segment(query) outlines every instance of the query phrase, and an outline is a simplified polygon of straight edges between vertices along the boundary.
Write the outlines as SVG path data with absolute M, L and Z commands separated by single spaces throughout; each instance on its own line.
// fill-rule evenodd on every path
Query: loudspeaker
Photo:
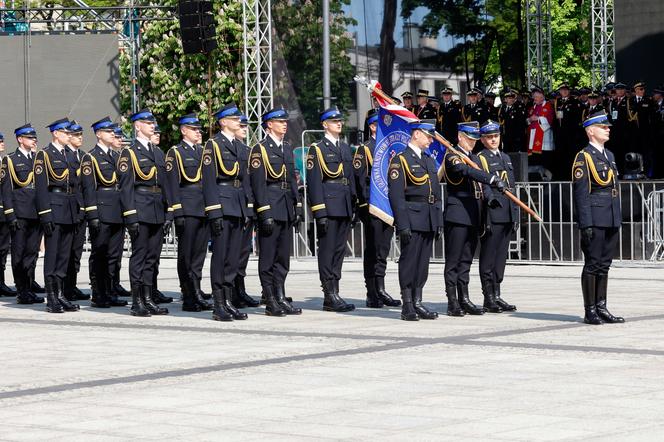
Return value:
M 206 0 L 180 0 L 178 5 L 183 51 L 185 54 L 208 53 L 217 47 L 215 22 L 213 14 L 213 8 L 212 1 Z
M 510 152 L 508 154 L 512 162 L 514 169 L 514 174 L 516 182 L 528 182 L 528 157 L 527 153 L 521 152 Z

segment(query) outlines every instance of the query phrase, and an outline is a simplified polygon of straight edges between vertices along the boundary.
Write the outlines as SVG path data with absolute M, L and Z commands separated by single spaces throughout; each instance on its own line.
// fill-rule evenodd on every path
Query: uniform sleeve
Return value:
M 303 217 L 303 206 L 301 196 L 299 191 L 296 177 L 295 172 L 295 166 L 294 155 L 291 151 L 292 167 L 289 178 L 291 189 L 291 193 L 293 200 L 295 204 L 296 215 Z
M 130 149 L 124 149 L 119 158 L 117 167 L 120 190 L 120 198 L 123 217 L 125 224 L 130 224 L 137 223 L 138 219 L 134 195 L 134 186 L 135 174 L 131 158 Z
M 360 145 L 355 154 L 353 160 L 353 164 L 355 179 L 357 193 L 358 205 L 360 207 L 364 207 L 368 205 L 368 189 L 366 177 L 367 176 L 368 162 L 366 152 L 367 147 L 364 145 Z
M 593 226 L 592 214 L 590 206 L 590 182 L 588 165 L 583 150 L 576 155 L 573 165 L 572 172 L 574 202 L 574 206 L 577 218 L 578 227 L 582 229 Z
M 486 184 L 487 183 L 482 183 L 482 189 L 485 199 L 485 201 L 489 201 L 494 198 L 494 194 L 493 190 L 490 185 Z M 489 167 L 488 162 L 481 151 L 478 155 L 480 162 L 480 166 L 484 172 L 489 173 Z
M 83 196 L 83 205 L 87 219 L 94 219 L 98 218 L 98 213 L 96 189 L 96 173 L 91 154 L 87 154 L 82 158 L 81 165 L 81 189 Z
M 483 170 L 474 169 L 466 164 L 459 155 L 451 154 L 446 157 L 448 162 L 446 166 L 447 169 L 460 176 L 466 177 L 485 184 L 491 184 L 493 177 Z
M 405 175 L 400 162 L 399 156 L 395 156 L 391 162 L 388 171 L 388 197 L 393 214 L 397 231 L 399 232 L 410 228 L 410 224 L 408 216 L 405 195 Z
M 52 222 L 52 216 L 50 204 L 50 199 L 48 189 L 48 179 L 45 160 L 48 154 L 43 150 L 36 153 L 33 170 L 34 174 L 37 212 L 42 223 Z
M 265 165 L 263 159 L 260 145 L 256 145 L 251 149 L 249 160 L 249 183 L 250 181 L 254 202 L 254 211 L 260 219 L 272 218 L 272 209 L 270 205 L 267 192 L 266 173 Z
M 306 182 L 310 207 L 315 218 L 322 218 L 327 216 L 322 179 L 322 172 L 317 153 L 318 149 L 317 145 L 312 145 L 308 151 L 306 163 L 307 173 Z
M 2 160 L 2 167 L 0 171 L 0 189 L 2 193 L 3 207 L 5 218 L 6 216 L 6 221 L 10 222 L 16 219 L 16 216 L 14 212 L 12 190 L 12 179 L 9 173 L 9 159 L 6 155 Z
M 184 216 L 181 201 L 179 188 L 180 180 L 180 175 L 179 162 L 176 153 L 176 147 L 172 147 L 167 153 L 165 162 L 166 168 L 166 174 L 167 178 L 166 183 L 166 193 L 170 206 L 170 208 L 174 217 L 179 217 Z
M 243 172 L 244 174 L 242 182 L 246 197 L 247 203 L 247 207 L 249 214 L 253 217 L 255 213 L 254 210 L 255 198 L 250 180 L 250 170 L 249 159 L 250 151 L 249 146 L 243 145 L 244 152 L 244 163 Z
M 217 168 L 216 157 L 213 150 L 213 141 L 209 139 L 205 146 L 203 153 L 202 178 L 203 182 L 203 190 L 205 205 L 205 212 L 208 218 L 211 219 L 221 218 L 223 216 L 222 207 L 216 182 L 217 174 Z

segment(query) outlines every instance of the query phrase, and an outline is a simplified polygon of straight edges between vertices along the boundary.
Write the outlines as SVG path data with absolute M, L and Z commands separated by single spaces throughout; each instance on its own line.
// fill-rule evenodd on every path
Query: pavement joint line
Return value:
M 544 350 L 565 351 L 596 352 L 610 354 L 627 354 L 649 356 L 664 356 L 664 350 L 656 350 L 632 348 L 605 347 L 599 346 L 575 345 L 551 344 L 525 343 L 517 342 L 491 341 L 485 341 L 469 340 L 460 345 L 515 348 Z

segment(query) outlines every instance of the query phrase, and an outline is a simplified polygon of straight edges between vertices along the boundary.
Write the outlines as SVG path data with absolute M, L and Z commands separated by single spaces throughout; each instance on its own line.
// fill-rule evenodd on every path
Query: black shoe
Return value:
M 123 307 L 128 305 L 128 302 L 125 300 L 120 300 L 117 295 L 113 289 L 113 285 L 111 281 L 107 278 L 105 278 L 104 290 L 109 304 L 112 307 Z
M 383 301 L 379 298 L 376 291 L 375 278 L 366 278 L 365 283 L 367 289 L 366 304 L 366 308 L 382 308 L 384 305 Z
M 594 274 L 582 273 L 581 278 L 583 299 L 584 301 L 584 308 L 585 314 L 584 319 L 584 323 L 588 324 L 597 325 L 604 324 L 597 312 L 596 305 L 596 277 Z
M 128 291 L 118 282 L 113 285 L 113 290 L 115 294 L 119 297 L 132 297 L 133 299 L 133 294 Z
M 45 293 L 45 288 L 41 287 L 34 279 L 31 281 L 31 285 L 29 289 L 29 290 L 34 293 Z
M 261 296 L 265 298 L 265 314 L 268 316 L 282 317 L 288 315 L 284 308 L 277 300 L 274 289 L 271 287 L 263 287 L 263 296 Z
M 36 295 L 34 292 L 29 292 L 28 295 L 29 295 L 31 299 L 31 303 L 36 304 L 40 304 L 45 302 L 45 301 L 44 297 Z
M 353 311 L 356 307 L 352 304 L 348 304 L 339 296 L 338 289 L 338 281 L 334 280 L 328 280 L 323 283 L 324 300 L 323 307 L 323 311 L 340 312 L 346 312 Z
M 429 320 L 433 320 L 438 318 L 438 313 L 433 311 L 428 310 L 422 303 L 422 298 L 423 288 L 417 288 L 412 290 L 411 295 L 412 293 L 413 306 L 415 311 L 420 319 Z
M 284 286 L 280 285 L 276 285 L 274 289 L 276 300 L 280 306 L 286 313 L 288 315 L 300 315 L 303 309 L 295 307 L 286 299 Z
M 205 295 L 203 291 L 200 288 L 200 281 L 195 279 L 188 282 L 190 284 L 188 288 L 191 292 L 191 295 L 202 311 L 208 311 L 213 310 L 213 305 L 206 300 L 203 295 Z
M 482 315 L 485 313 L 483 308 L 478 307 L 470 301 L 468 289 L 468 285 L 458 284 L 457 288 L 458 292 L 458 299 L 460 307 L 462 308 L 464 312 L 470 315 Z
M 385 289 L 384 277 L 375 277 L 375 283 L 376 291 L 378 298 L 382 301 L 385 306 L 392 307 L 396 307 L 401 306 L 401 301 L 394 299 L 389 295 Z
M 181 288 L 182 292 L 182 310 L 189 312 L 201 312 L 202 308 L 197 301 L 194 285 L 191 281 L 185 281 Z
M 11 288 L 5 284 L 4 280 L 3 280 L 1 281 L 0 282 L 0 297 L 12 297 L 17 296 L 17 291 Z
M 159 307 L 152 298 L 152 295 L 154 291 L 152 286 L 148 285 L 141 285 L 141 296 L 143 303 L 151 315 L 167 315 L 170 311 L 166 308 Z
M 413 305 L 412 290 L 408 289 L 401 290 L 403 305 L 402 303 L 401 319 L 405 321 L 419 321 L 419 317 Z
M 197 288 L 198 286 L 197 292 L 198 296 L 205 300 L 210 300 L 213 298 L 212 294 L 206 293 L 201 289 L 200 288 L 201 284 L 201 280 L 197 280 Z
M 506 312 L 512 311 L 516 311 L 517 307 L 514 305 L 510 304 L 504 300 L 501 296 L 500 285 L 500 283 L 494 283 L 494 286 L 495 300 L 502 310 Z
M 244 277 L 238 275 L 235 279 L 234 284 L 235 288 L 232 301 L 234 305 L 238 308 L 245 308 L 249 307 L 254 308 L 260 305 L 259 301 L 257 301 L 247 293 L 244 281 Z
M 111 305 L 109 299 L 103 294 L 99 292 L 97 292 L 94 297 L 93 295 L 91 298 L 90 307 L 95 308 L 99 308 L 106 309 L 111 307 Z
M 606 306 L 607 302 L 608 275 L 604 274 L 596 275 L 596 311 L 598 316 L 606 323 L 625 323 L 625 318 L 616 316 L 609 312 Z
M 152 290 L 151 297 L 154 303 L 157 304 L 171 303 L 173 302 L 173 298 L 168 296 L 166 296 L 160 291 L 158 289 L 152 288 Z
M 81 290 L 74 286 L 74 287 L 68 292 L 73 294 L 74 298 L 73 300 L 77 301 L 82 300 L 88 300 L 92 297 L 91 296 L 82 292 Z
M 239 311 L 232 303 L 232 299 L 234 288 L 232 287 L 222 287 L 222 294 L 224 305 L 226 311 L 231 314 L 233 320 L 245 320 L 248 318 L 247 314 Z
M 150 311 L 146 307 L 143 301 L 141 294 L 141 286 L 132 287 L 131 297 L 132 299 L 132 304 L 130 310 L 130 314 L 134 316 L 145 317 L 151 316 Z
M 233 321 L 233 317 L 225 308 L 224 304 L 223 294 L 222 290 L 213 290 L 212 295 L 214 304 L 212 316 L 212 319 L 216 321 L 231 322 Z
M 57 288 L 54 277 L 47 277 L 45 282 L 47 298 L 46 311 L 50 313 L 64 313 L 64 308 L 58 299 Z
M 446 295 L 448 300 L 447 311 L 447 316 L 462 317 L 466 315 L 464 311 L 459 304 L 457 296 L 457 291 L 456 286 L 446 286 Z
M 484 298 L 483 308 L 486 312 L 493 313 L 502 313 L 502 309 L 497 303 L 495 297 L 494 286 L 493 281 L 487 280 L 482 282 L 482 290 Z
M 55 286 L 56 288 L 56 292 L 58 300 L 66 312 L 74 312 L 80 310 L 80 305 L 72 303 L 64 296 L 63 289 L 64 284 L 62 279 L 58 277 L 54 277 Z

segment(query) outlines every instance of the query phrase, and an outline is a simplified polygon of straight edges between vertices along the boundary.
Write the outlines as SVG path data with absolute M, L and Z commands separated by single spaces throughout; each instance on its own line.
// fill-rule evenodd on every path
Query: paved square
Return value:
M 94 310 L 85 301 L 80 312 L 55 315 L 45 313 L 44 306 L 16 306 L 11 299 L 0 297 L 0 440 L 325 440 L 630 440 L 657 440 L 664 434 L 664 279 L 661 266 L 649 268 L 615 267 L 609 276 L 609 309 L 626 317 L 627 324 L 592 326 L 581 324 L 580 266 L 509 266 L 502 296 L 519 307 L 517 313 L 458 318 L 440 317 L 437 321 L 400 322 L 398 309 L 365 309 L 361 262 L 346 262 L 341 294 L 359 308 L 348 314 L 323 313 L 315 260 L 293 262 L 286 290 L 305 311 L 300 317 L 274 318 L 264 316 L 262 309 L 248 309 L 250 320 L 227 323 L 212 322 L 210 312 L 184 313 L 178 303 L 170 304 L 171 316 L 134 319 L 125 308 Z M 441 264 L 432 264 L 424 301 L 441 313 L 444 309 Z M 162 259 L 161 289 L 175 297 L 178 285 L 174 259 Z M 398 296 L 397 264 L 389 262 L 387 284 L 393 296 Z M 247 286 L 252 294 L 259 294 L 255 260 L 250 262 Z M 471 299 L 482 303 L 476 263 L 472 269 Z M 80 287 L 87 288 L 87 259 L 84 255 Z M 123 271 L 124 285 L 127 277 L 125 259 Z

